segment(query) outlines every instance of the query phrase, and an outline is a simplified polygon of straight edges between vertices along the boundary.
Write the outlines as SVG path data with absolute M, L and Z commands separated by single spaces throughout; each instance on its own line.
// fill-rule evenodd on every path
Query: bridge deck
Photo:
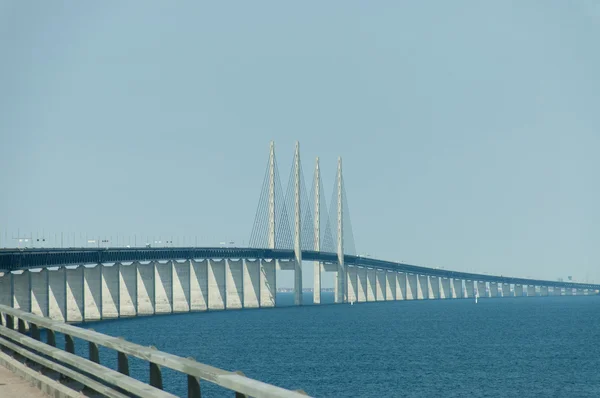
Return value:
M 31 385 L 25 380 L 6 368 L 0 365 L 0 397 L 7 398 L 20 398 L 24 397 L 33 398 L 48 398 L 49 396 L 42 392 L 42 391 Z
M 228 258 L 232 259 L 241 258 L 291 260 L 295 259 L 293 250 L 250 248 L 223 248 L 174 247 L 172 248 L 73 248 L 65 249 L 55 248 L 33 249 L 10 249 L 0 250 L 0 272 L 55 266 L 142 261 L 148 261 L 208 258 L 217 259 Z M 346 265 L 380 269 L 446 278 L 456 278 L 470 280 L 524 285 L 549 286 L 564 288 L 575 288 L 599 290 L 600 284 L 563 282 L 493 275 L 470 273 L 425 267 L 350 255 L 344 255 L 344 261 Z M 306 261 L 317 261 L 325 263 L 337 263 L 337 255 L 333 253 L 303 250 L 302 258 Z

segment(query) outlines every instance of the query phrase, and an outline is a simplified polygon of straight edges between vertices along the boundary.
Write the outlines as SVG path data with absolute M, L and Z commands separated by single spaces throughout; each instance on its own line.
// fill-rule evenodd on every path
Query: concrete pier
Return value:
M 418 275 L 417 294 L 417 299 L 419 300 L 428 299 L 429 297 L 428 280 L 428 276 L 424 275 Z
M 397 284 L 397 277 L 398 273 L 396 272 L 385 271 L 386 288 L 385 289 L 385 297 L 386 301 L 397 300 L 396 292 Z
M 540 289 L 540 295 L 545 297 L 549 295 L 549 291 L 547 286 L 541 286 Z
M 440 287 L 439 278 L 430 276 L 428 278 L 428 299 L 439 299 L 440 297 Z
M 477 284 L 477 291 L 480 298 L 484 298 L 488 296 L 487 295 L 486 282 L 481 281 L 477 281 L 476 286 Z
M 518 284 L 514 286 L 514 293 L 515 297 L 523 297 L 523 286 Z
M 503 284 L 502 285 L 502 297 L 510 297 L 512 296 L 510 286 L 510 284 L 505 283 Z
M 476 282 L 471 280 L 466 280 L 464 281 L 465 287 L 465 291 L 466 295 L 465 298 L 474 298 L 475 296 L 475 286 Z
M 407 284 L 406 274 L 404 273 L 399 272 L 398 274 L 397 272 L 396 283 L 396 300 L 406 300 L 406 296 Z
M 451 288 L 451 280 L 448 278 L 440 278 L 440 298 L 442 299 L 446 299 L 453 298 Z
M 451 285 L 452 289 L 452 293 L 451 298 L 458 299 L 464 298 L 463 281 L 464 280 L 458 279 L 453 279 Z
M 375 297 L 376 301 L 385 301 L 385 297 L 386 289 L 385 291 L 386 277 L 386 271 L 377 269 L 379 270 L 376 270 L 376 293 Z
M 562 294 L 562 288 L 560 288 L 554 287 L 553 290 L 553 295 L 557 296 L 561 296 Z
M 499 296 L 499 291 L 498 284 L 495 282 L 491 282 L 489 283 L 490 297 L 495 298 Z
M 348 297 L 348 302 L 358 302 L 358 276 L 357 267 L 347 267 L 347 278 L 348 280 L 347 285 Z
M 371 302 L 376 300 L 376 280 L 377 278 L 375 269 L 369 269 L 371 268 L 367 269 L 367 302 Z
M 357 279 L 358 283 L 357 296 L 357 302 L 367 302 L 367 268 L 359 267 L 357 270 Z
M 530 297 L 535 297 L 536 295 L 535 286 L 533 286 L 529 285 L 528 287 L 527 285 L 527 296 Z
M 414 274 L 406 274 L 406 298 L 407 300 L 411 300 L 418 299 L 418 275 Z

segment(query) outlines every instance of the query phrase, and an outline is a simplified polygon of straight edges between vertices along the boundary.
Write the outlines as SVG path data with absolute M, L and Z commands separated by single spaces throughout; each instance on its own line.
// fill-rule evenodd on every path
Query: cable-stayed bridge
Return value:
M 0 303 L 57 320 L 72 322 L 130 316 L 192 311 L 270 307 L 276 306 L 277 270 L 294 272 L 295 304 L 303 305 L 302 286 L 303 265 L 313 263 L 315 305 L 321 302 L 321 276 L 323 272 L 335 273 L 335 303 L 395 300 L 447 299 L 482 297 L 508 297 L 597 294 L 600 286 L 596 284 L 552 281 L 461 272 L 420 266 L 357 256 L 340 157 L 330 199 L 326 200 L 318 157 L 315 161 L 311 184 L 306 183 L 297 142 L 287 184 L 283 187 L 275 153 L 275 145 L 271 142 L 264 178 L 248 248 L 202 247 L 171 247 L 167 248 L 131 247 L 47 249 L 0 249 Z

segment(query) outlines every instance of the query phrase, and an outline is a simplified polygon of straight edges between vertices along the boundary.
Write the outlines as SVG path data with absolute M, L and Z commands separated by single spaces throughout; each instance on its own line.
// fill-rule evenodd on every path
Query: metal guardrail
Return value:
M 161 367 L 169 368 L 187 375 L 188 398 L 201 398 L 200 379 L 236 392 L 235 397 L 298 398 L 306 398 L 307 394 L 301 390 L 291 391 L 246 377 L 240 372 L 232 372 L 210 366 L 194 360 L 159 351 L 153 347 L 146 347 L 117 338 L 36 315 L 0 304 L 0 345 L 32 361 L 79 382 L 91 389 L 109 397 L 122 398 L 132 394 L 136 396 L 163 398 L 175 396 L 162 390 L 163 384 Z M 129 356 L 141 359 L 149 363 L 150 385 L 129 376 Z M 118 371 L 100 365 L 98 345 L 117 351 L 118 359 Z M 87 341 L 89 350 L 89 360 L 75 354 L 74 338 Z M 56 333 L 65 334 L 65 350 L 56 347 Z M 40 328 L 45 328 L 47 333 L 47 343 L 40 341 Z M 25 322 L 30 324 L 28 333 Z M 15 319 L 17 319 L 17 330 L 15 331 Z

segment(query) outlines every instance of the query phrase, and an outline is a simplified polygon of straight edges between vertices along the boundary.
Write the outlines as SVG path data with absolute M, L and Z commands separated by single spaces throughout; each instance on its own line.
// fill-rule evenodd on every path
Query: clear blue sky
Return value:
M 275 140 L 282 173 L 287 177 L 295 140 L 300 140 L 305 174 L 310 176 L 314 157 L 320 155 L 326 189 L 332 185 L 337 155 L 342 157 L 357 250 L 377 257 L 451 269 L 556 279 L 567 275 L 600 282 L 600 193 L 598 174 L 600 167 L 600 3 L 596 1 L 568 1 L 282 2 L 111 1 L 103 2 L 45 2 L 0 0 L 0 240 L 20 233 L 88 233 L 92 235 L 155 235 L 194 238 L 211 245 L 223 240 L 248 241 L 271 140 Z M 305 283 L 310 283 L 312 271 L 307 264 Z M 291 285 L 291 274 L 279 282 Z

